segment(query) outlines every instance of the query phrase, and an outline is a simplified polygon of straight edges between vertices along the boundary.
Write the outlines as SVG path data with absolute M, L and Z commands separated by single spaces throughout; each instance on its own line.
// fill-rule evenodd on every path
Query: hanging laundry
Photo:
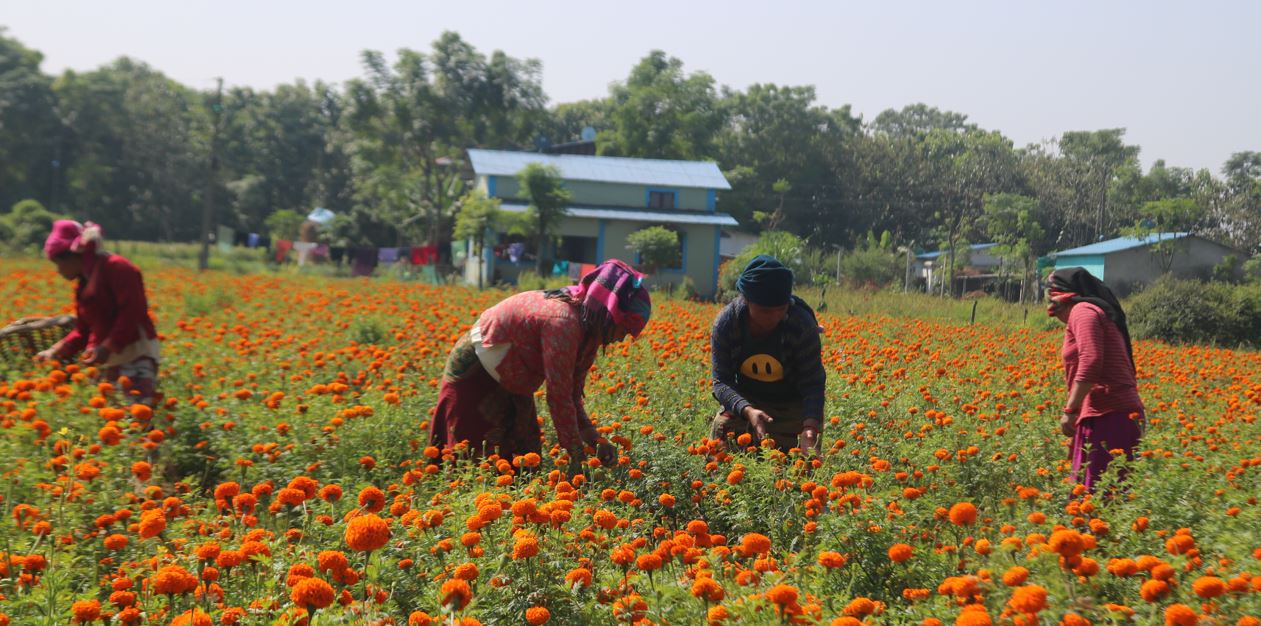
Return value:
M 394 263 L 398 261 L 399 257 L 399 248 L 380 248 L 378 251 L 378 259 L 380 263 Z
M 346 253 L 346 248 L 338 246 L 329 248 L 329 253 L 331 261 L 339 267 L 341 266 Z
M 350 250 L 352 269 L 352 276 L 370 276 L 378 263 L 379 259 L 379 254 L 377 248 L 367 247 L 355 248 Z
M 246 244 L 248 248 L 255 248 L 259 247 L 260 243 L 260 235 L 257 233 L 248 233 L 247 240 Z
M 315 259 L 328 260 L 330 255 L 330 245 L 321 243 L 316 245 L 315 249 L 312 252 L 312 258 Z
M 525 244 L 520 242 L 510 244 L 507 249 L 508 259 L 514 264 L 520 263 L 524 255 L 525 249 Z
M 294 242 L 287 240 L 277 240 L 276 245 L 275 258 L 277 263 L 284 263 L 289 251 L 293 246 Z
M 293 248 L 297 254 L 299 266 L 304 266 L 309 259 L 310 256 L 317 244 L 313 242 L 300 242 L 293 242 Z

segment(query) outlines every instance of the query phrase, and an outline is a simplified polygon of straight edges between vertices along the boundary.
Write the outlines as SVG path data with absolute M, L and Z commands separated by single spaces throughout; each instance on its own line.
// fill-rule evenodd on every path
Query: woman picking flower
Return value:
M 160 343 L 150 316 L 141 271 L 124 257 L 101 250 L 102 236 L 100 227 L 90 222 L 83 224 L 69 220 L 57 220 L 44 246 L 45 255 L 56 265 L 58 273 L 67 280 L 75 280 L 76 327 L 58 343 L 36 356 L 45 359 L 68 359 L 82 351 L 86 362 L 103 368 L 105 377 L 111 381 L 125 375 L 142 402 L 151 402 L 155 395 Z
M 772 256 L 761 255 L 754 258 L 743 271 L 736 285 L 740 295 L 720 312 L 711 330 L 711 355 L 713 394 L 722 406 L 712 423 L 711 438 L 722 440 L 748 433 L 762 440 L 770 436 L 782 452 L 795 448 L 818 453 L 824 406 L 825 371 L 822 364 L 820 330 L 814 313 L 804 301 L 792 295 L 793 272 Z
M 608 260 L 583 276 L 578 285 L 558 290 L 524 292 L 510 297 L 484 312 L 472 329 L 458 340 L 448 358 L 431 429 L 431 445 L 451 448 L 464 441 L 475 455 L 496 453 L 505 458 L 543 450 L 533 394 L 543 384 L 558 442 L 568 453 L 573 467 L 587 458 L 586 447 L 595 448 L 604 463 L 612 462 L 614 450 L 610 444 L 598 443 L 599 437 L 584 407 L 583 394 L 586 378 L 600 348 L 641 333 L 651 315 L 651 302 L 640 275 L 620 260 Z

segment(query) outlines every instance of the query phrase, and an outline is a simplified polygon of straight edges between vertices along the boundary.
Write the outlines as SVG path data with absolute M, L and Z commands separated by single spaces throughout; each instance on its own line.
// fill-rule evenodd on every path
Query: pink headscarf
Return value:
M 611 259 L 599 265 L 581 278 L 578 284 L 567 288 L 569 295 L 575 300 L 589 307 L 598 306 L 608 311 L 614 321 L 629 331 L 633 337 L 638 337 L 645 327 L 651 315 L 651 300 L 647 290 L 642 285 L 642 275 L 621 260 Z
M 52 230 L 44 244 L 44 252 L 49 261 L 66 252 L 82 253 L 84 257 L 84 274 L 90 276 L 103 235 L 101 228 L 90 220 L 82 224 L 72 220 L 58 220 L 53 223 Z

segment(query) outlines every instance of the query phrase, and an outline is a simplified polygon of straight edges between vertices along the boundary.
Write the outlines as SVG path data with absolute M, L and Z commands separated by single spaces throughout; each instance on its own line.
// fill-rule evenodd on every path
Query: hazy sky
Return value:
M 92 69 L 123 54 L 142 60 L 191 87 L 210 88 L 218 75 L 230 84 L 267 88 L 299 78 L 337 82 L 359 75 L 358 52 L 366 48 L 391 52 L 402 47 L 425 49 L 444 30 L 455 30 L 484 53 L 498 48 L 515 57 L 541 59 L 545 89 L 553 103 L 601 96 L 651 49 L 662 49 L 684 61 L 687 71 L 706 70 L 721 84 L 739 88 L 761 82 L 816 86 L 820 102 L 831 107 L 849 104 L 868 121 L 884 109 L 919 102 L 964 113 L 982 127 L 1001 130 L 1019 145 L 1049 139 L 1064 131 L 1127 127 L 1129 142 L 1140 144 L 1145 165 L 1160 157 L 1172 164 L 1218 171 L 1232 152 L 1261 148 L 1261 1 L 1056 1 L 922 2 L 663 1 L 453 1 L 437 2 L 226 0 L 0 0 L 0 23 L 10 35 L 45 53 L 45 72 Z

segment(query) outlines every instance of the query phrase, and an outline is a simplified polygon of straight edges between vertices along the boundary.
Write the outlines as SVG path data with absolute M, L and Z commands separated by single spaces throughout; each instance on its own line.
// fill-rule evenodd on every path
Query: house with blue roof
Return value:
M 963 292 L 982 287 L 993 280 L 1003 267 L 1003 258 L 996 254 L 996 243 L 980 243 L 969 245 L 966 254 L 960 249 L 956 263 L 964 267 L 954 275 L 956 284 L 952 288 L 952 292 Z M 948 251 L 938 250 L 916 254 L 911 270 L 918 283 L 922 281 L 924 289 L 929 292 L 942 289 L 942 282 L 949 279 Z
M 678 284 L 688 277 L 701 297 L 712 297 L 717 290 L 722 228 L 739 226 L 732 216 L 717 211 L 718 192 L 732 188 L 715 163 L 705 162 L 609 157 L 580 154 L 551 154 L 493 150 L 468 149 L 468 156 L 475 178 L 475 186 L 490 197 L 500 199 L 503 212 L 526 212 L 529 200 L 521 195 L 516 176 L 531 162 L 556 167 L 572 198 L 558 232 L 560 240 L 555 249 L 542 251 L 545 256 L 570 267 L 596 264 L 613 257 L 635 264 L 634 253 L 627 248 L 627 238 L 636 231 L 653 226 L 663 226 L 677 232 L 680 242 L 680 265 L 659 270 L 650 280 L 655 285 Z M 488 251 L 479 267 L 486 285 L 515 275 L 515 271 Z
M 1081 267 L 1105 282 L 1119 295 L 1126 295 L 1168 273 L 1181 278 L 1209 278 L 1214 268 L 1228 256 L 1244 257 L 1237 250 L 1187 232 L 1153 233 L 1144 237 L 1121 237 L 1052 253 L 1056 270 L 1071 267 Z

